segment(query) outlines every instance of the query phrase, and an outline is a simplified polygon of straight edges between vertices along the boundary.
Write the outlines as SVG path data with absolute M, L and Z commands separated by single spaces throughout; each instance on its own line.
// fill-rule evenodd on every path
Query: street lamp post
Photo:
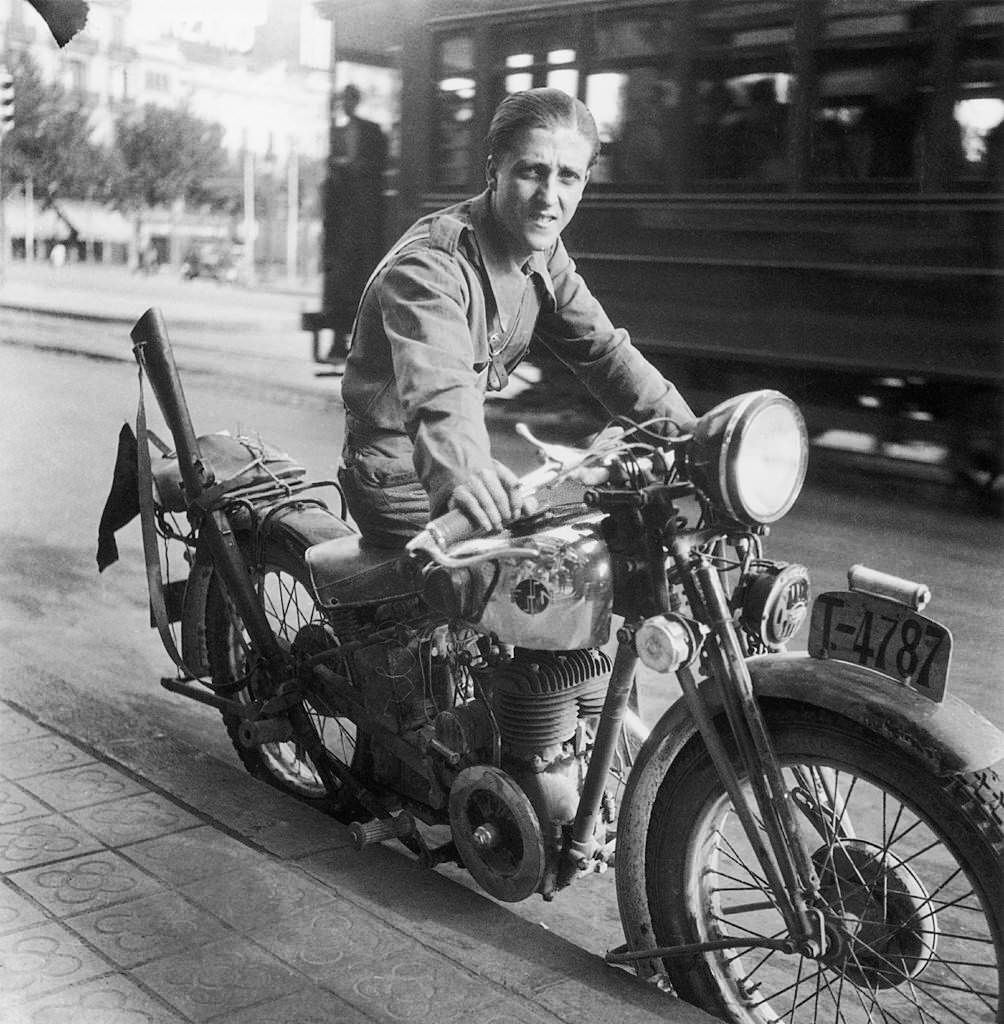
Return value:
M 244 258 L 246 280 L 249 284 L 253 282 L 255 270 L 255 255 L 254 251 L 256 238 L 255 201 L 255 168 L 254 155 L 245 141 L 243 160 L 243 208 Z
M 295 143 L 291 140 L 287 161 L 287 194 L 286 257 L 287 277 L 290 284 L 294 283 L 297 277 L 299 238 L 299 177 L 298 154 L 295 147 Z

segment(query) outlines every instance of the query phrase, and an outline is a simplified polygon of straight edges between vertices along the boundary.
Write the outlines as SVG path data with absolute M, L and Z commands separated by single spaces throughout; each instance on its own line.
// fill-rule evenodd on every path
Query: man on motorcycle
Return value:
M 375 270 L 361 298 L 343 382 L 346 430 L 340 479 L 351 512 L 365 540 L 380 547 L 401 547 L 433 517 L 456 507 L 483 529 L 495 529 L 532 509 L 512 471 L 492 458 L 484 411 L 484 392 L 503 389 L 534 336 L 571 368 L 587 388 L 610 412 L 639 421 L 663 418 L 666 432 L 686 431 L 695 418 L 684 398 L 631 344 L 626 330 L 615 328 L 578 273 L 559 236 L 576 211 L 600 147 L 595 122 L 584 104 L 557 89 L 541 88 L 509 95 L 497 108 L 488 132 L 487 189 L 476 197 L 420 219 L 397 242 Z

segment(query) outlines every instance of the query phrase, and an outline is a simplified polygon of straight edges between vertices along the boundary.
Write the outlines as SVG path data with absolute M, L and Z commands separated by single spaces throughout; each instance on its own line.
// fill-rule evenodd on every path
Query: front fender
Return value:
M 761 702 L 788 701 L 818 707 L 855 722 L 910 754 L 930 773 L 941 776 L 978 771 L 1004 760 L 1004 733 L 951 693 L 938 704 L 870 669 L 835 661 L 820 661 L 802 653 L 765 655 L 747 660 L 755 691 Z M 678 700 L 664 713 L 649 735 L 632 768 L 619 817 L 616 859 L 618 905 L 630 949 L 651 948 L 656 945 L 648 912 L 645 873 L 645 846 L 649 821 L 658 789 L 676 757 L 698 730 L 684 700 Z M 725 713 L 716 684 L 706 679 L 698 687 L 713 717 Z M 638 964 L 639 973 L 646 977 L 662 969 L 657 962 L 643 961 Z

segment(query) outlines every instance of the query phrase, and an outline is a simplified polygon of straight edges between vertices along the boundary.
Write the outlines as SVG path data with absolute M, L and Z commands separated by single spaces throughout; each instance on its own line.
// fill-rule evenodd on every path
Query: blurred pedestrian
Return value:
M 379 125 L 355 114 L 361 99 L 360 89 L 349 83 L 337 99 L 336 122 L 333 127 L 324 194 L 323 281 L 322 309 L 334 332 L 334 340 L 328 359 L 344 359 L 356 310 L 365 282 L 383 253 L 383 180 L 388 151 L 387 141 Z
M 66 246 L 61 242 L 57 242 L 52 247 L 50 251 L 50 261 L 53 268 L 58 270 L 64 266 L 66 262 L 67 254 Z

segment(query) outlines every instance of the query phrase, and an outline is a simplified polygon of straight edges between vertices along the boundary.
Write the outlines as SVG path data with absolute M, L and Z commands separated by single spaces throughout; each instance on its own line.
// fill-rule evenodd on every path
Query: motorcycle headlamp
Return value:
M 808 436 L 804 420 L 797 406 L 779 391 L 762 390 L 733 397 L 717 406 L 701 417 L 695 430 L 691 465 L 692 477 L 710 499 L 724 508 L 731 517 L 747 525 L 771 524 L 788 512 L 799 495 L 805 476 L 808 454 Z

